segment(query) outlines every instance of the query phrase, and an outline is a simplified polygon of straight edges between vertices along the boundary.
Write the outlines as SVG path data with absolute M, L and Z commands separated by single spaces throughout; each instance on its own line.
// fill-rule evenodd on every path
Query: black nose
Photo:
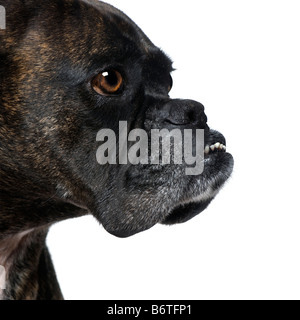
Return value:
M 207 118 L 204 112 L 204 107 L 201 103 L 191 100 L 182 100 L 176 99 L 174 100 L 170 100 L 162 105 L 152 110 L 151 119 L 158 127 L 165 128 L 173 128 L 176 126 L 182 126 L 200 129 L 206 129 Z

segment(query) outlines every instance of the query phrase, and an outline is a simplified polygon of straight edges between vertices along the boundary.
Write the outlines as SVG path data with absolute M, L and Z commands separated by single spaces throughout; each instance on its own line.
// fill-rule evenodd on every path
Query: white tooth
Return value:
M 215 149 L 215 145 L 211 145 L 210 148 L 213 152 Z
M 227 146 L 223 145 L 223 150 L 226 151 L 226 147 Z
M 216 149 L 219 149 L 220 145 L 220 143 L 217 143 L 214 145 Z
M 219 149 L 222 150 L 223 150 L 224 145 L 222 144 L 220 144 Z
M 204 152 L 206 153 L 204 154 L 209 154 L 210 148 L 209 146 L 206 146 Z

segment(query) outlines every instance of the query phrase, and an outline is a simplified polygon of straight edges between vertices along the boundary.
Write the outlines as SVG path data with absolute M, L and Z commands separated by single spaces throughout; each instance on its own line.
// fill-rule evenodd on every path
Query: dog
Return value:
M 123 13 L 110 5 L 94 0 L 0 0 L 6 11 L 6 29 L 0 31 L 0 265 L 5 268 L 6 276 L 5 290 L 0 290 L 1 298 L 7 300 L 59 300 L 63 298 L 45 241 L 50 225 L 66 219 L 92 214 L 108 232 L 118 237 L 128 237 L 148 229 L 158 223 L 171 225 L 188 221 L 207 207 L 230 176 L 233 169 L 233 156 L 225 151 L 226 142 L 223 135 L 209 128 L 203 105 L 196 101 L 170 98 L 169 93 L 172 87 L 172 60 L 150 41 L 140 28 Z M 99 142 L 96 138 L 98 130 L 108 128 L 117 132 L 120 121 L 126 121 L 129 130 L 140 128 L 149 134 L 152 129 L 191 129 L 204 131 L 204 172 L 199 175 L 185 175 L 187 164 L 175 165 L 128 164 L 101 165 L 95 160 Z

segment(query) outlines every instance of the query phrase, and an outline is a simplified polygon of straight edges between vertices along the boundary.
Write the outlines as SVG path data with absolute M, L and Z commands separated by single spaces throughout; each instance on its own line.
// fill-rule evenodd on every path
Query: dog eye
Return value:
M 168 88 L 168 92 L 170 92 L 173 86 L 173 80 L 170 74 L 169 78 L 170 80 Z
M 123 87 L 123 78 L 121 74 L 121 73 L 116 70 L 112 69 L 109 69 L 104 71 L 100 73 L 95 77 L 93 78 L 92 82 L 92 86 L 95 91 L 99 94 L 104 95 L 108 95 L 119 94 Z

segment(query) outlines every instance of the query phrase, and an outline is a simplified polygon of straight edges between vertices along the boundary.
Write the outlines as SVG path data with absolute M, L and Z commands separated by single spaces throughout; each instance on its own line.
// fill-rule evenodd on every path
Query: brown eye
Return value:
M 117 71 L 113 69 L 109 69 L 104 71 L 100 73 L 95 77 L 93 78 L 92 82 L 92 86 L 94 90 L 98 93 L 102 95 L 108 95 L 119 94 L 123 87 L 123 78 L 121 74 Z

